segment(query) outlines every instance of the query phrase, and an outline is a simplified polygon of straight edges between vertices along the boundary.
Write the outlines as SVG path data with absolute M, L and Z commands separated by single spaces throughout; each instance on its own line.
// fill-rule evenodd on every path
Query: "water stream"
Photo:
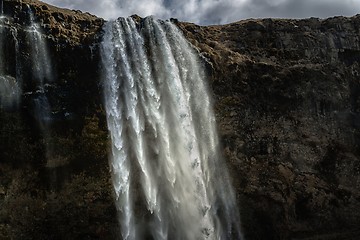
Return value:
M 4 15 L 3 8 L 3 1 L 1 1 L 0 29 L 0 108 L 9 109 L 18 107 L 20 101 L 21 93 L 21 78 L 18 69 L 22 68 L 17 58 L 19 51 L 17 36 L 17 30 L 8 23 L 8 18 Z M 10 54 L 5 54 L 5 51 L 10 52 L 9 48 L 14 50 L 16 61 L 15 60 L 16 68 L 16 77 L 11 76 L 10 72 L 12 67 L 8 60 Z M 10 38 L 13 41 L 9 41 Z M 7 39 L 7 42 L 4 40 Z
M 54 155 L 55 147 L 52 140 L 51 126 L 52 118 L 52 108 L 49 99 L 48 87 L 54 82 L 54 76 L 52 66 L 52 62 L 49 53 L 45 37 L 39 24 L 35 21 L 34 14 L 29 5 L 28 7 L 29 25 L 26 30 L 26 36 L 28 40 L 30 51 L 31 68 L 32 80 L 35 84 L 35 91 L 31 93 L 32 95 L 34 107 L 34 115 L 41 130 L 43 135 L 43 139 L 46 150 L 46 165 L 48 168 L 52 168 L 56 166 L 57 157 Z M 56 185 L 57 180 L 56 171 L 50 174 L 50 185 Z
M 104 71 L 103 82 L 108 126 L 112 143 L 110 164 L 121 231 L 122 239 L 240 239 L 240 223 L 234 195 L 220 152 L 212 101 L 206 83 L 206 78 L 198 55 L 185 39 L 177 27 L 170 22 L 157 21 L 150 17 L 137 25 L 132 18 L 122 18 L 106 24 L 104 28 L 105 33 L 101 48 L 101 53 Z
M 34 19 L 34 15 L 30 7 L 28 7 L 28 12 L 29 16 L 30 24 L 26 31 L 30 44 L 31 50 L 30 54 L 32 65 L 32 73 L 33 77 L 38 83 L 38 87 L 40 91 L 44 91 L 44 86 L 45 84 L 53 81 L 53 77 L 51 59 L 49 56 L 48 49 L 45 39 L 40 26 Z

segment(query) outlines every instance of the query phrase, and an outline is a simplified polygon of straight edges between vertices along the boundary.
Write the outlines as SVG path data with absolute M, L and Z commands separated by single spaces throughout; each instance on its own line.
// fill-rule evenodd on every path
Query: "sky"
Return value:
M 101 0 L 41 0 L 53 5 L 82 11 L 91 13 L 108 20 L 120 17 L 125 17 L 136 14 L 142 17 L 153 15 L 160 19 L 177 18 L 182 21 L 192 22 L 201 25 L 222 24 L 250 18 L 302 18 L 315 17 L 324 18 L 334 16 L 351 16 L 360 13 L 360 0 Z

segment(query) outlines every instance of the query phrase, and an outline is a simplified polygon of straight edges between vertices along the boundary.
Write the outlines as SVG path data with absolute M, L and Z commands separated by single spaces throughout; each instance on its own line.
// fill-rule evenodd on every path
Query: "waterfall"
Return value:
M 27 29 L 25 30 L 30 49 L 31 70 L 32 80 L 35 85 L 35 91 L 31 93 L 33 98 L 34 111 L 34 115 L 42 132 L 46 151 L 46 167 L 53 168 L 57 165 L 57 156 L 55 156 L 55 147 L 53 143 L 50 125 L 52 120 L 52 110 L 47 91 L 49 86 L 53 81 L 53 75 L 51 59 L 48 50 L 47 44 L 41 28 L 34 18 L 34 14 L 29 5 L 27 5 L 28 9 L 29 25 Z M 50 185 L 55 185 L 57 180 L 57 174 L 55 170 L 50 176 Z
M 168 21 L 164 22 L 148 17 L 138 26 L 132 18 L 120 18 L 113 22 L 108 22 L 104 28 L 105 33 L 101 48 L 101 53 L 104 72 L 103 76 L 104 92 L 108 127 L 112 141 L 110 162 L 116 205 L 123 239 L 240 239 L 240 222 L 234 196 L 220 152 L 212 103 L 206 84 L 206 79 L 197 54 L 185 39 L 175 25 Z
M 27 37 L 30 49 L 31 69 L 32 78 L 36 85 L 36 91 L 34 99 L 34 106 L 35 115 L 39 124 L 45 135 L 47 134 L 48 130 L 48 125 L 51 119 L 51 109 L 46 92 L 46 84 L 52 81 L 53 76 L 50 59 L 45 40 L 40 27 L 34 20 L 34 15 L 29 5 L 28 7 L 29 21 L 29 25 L 26 31 L 26 37 Z
M 53 77 L 51 60 L 49 56 L 47 45 L 43 35 L 40 27 L 34 19 L 34 15 L 29 5 L 28 10 L 30 25 L 26 31 L 30 43 L 31 51 L 30 53 L 32 65 L 32 73 L 33 77 L 38 83 L 38 87 L 40 91 L 44 91 L 44 86 L 45 82 L 51 82 Z
M 51 111 L 49 102 L 46 93 L 46 84 L 52 81 L 53 77 L 51 61 L 48 52 L 45 40 L 40 27 L 34 20 L 34 16 L 29 5 L 27 5 L 30 25 L 25 30 L 26 36 L 30 50 L 31 70 L 32 79 L 36 82 L 36 88 L 34 102 L 35 108 L 35 114 L 41 128 L 45 131 L 49 122 L 51 119 Z M 11 108 L 19 104 L 21 96 L 21 90 L 22 68 L 20 59 L 19 46 L 17 38 L 17 29 L 9 23 L 8 17 L 4 16 L 2 11 L 0 18 L 0 108 Z M 15 61 L 9 61 L 9 56 L 15 53 L 15 57 L 11 56 Z M 15 68 L 15 77 L 10 75 Z M 3 11 L 3 1 L 1 1 L 1 8 Z M 12 66 L 14 62 L 16 66 Z
M 9 109 L 18 107 L 20 101 L 21 93 L 21 77 L 18 69 L 20 69 L 20 64 L 17 57 L 19 52 L 17 37 L 17 30 L 9 25 L 7 17 L 4 16 L 3 11 L 3 1 L 1 1 L 0 29 L 0 108 Z M 15 48 L 16 62 L 15 60 L 16 68 L 16 77 L 11 76 L 9 72 L 11 67 L 9 63 L 7 58 L 9 54 L 5 54 L 5 50 L 8 50 L 8 48 Z M 13 41 L 9 41 L 10 37 L 11 37 Z

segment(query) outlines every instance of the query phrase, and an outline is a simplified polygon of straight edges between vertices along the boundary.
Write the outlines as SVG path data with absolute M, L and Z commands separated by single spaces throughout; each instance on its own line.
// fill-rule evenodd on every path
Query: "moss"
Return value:
M 97 177 L 89 177 L 89 173 L 83 172 L 72 176 L 66 184 L 58 191 L 48 190 L 44 188 L 39 188 L 38 181 L 39 183 L 38 173 L 30 168 L 27 170 L 13 170 L 9 172 L 12 176 L 11 184 L 8 187 L 4 198 L 2 202 L 2 207 L 0 213 L 0 233 L 14 239 L 85 239 L 114 239 L 117 231 L 116 211 L 113 204 L 112 193 L 112 188 L 109 175 L 107 168 L 103 168 Z
M 103 129 L 100 123 L 99 117 L 94 115 L 91 117 L 86 117 L 84 127 L 81 134 L 81 141 L 80 145 L 86 155 L 94 159 L 105 159 L 107 156 L 107 151 L 109 143 L 108 135 L 107 130 Z

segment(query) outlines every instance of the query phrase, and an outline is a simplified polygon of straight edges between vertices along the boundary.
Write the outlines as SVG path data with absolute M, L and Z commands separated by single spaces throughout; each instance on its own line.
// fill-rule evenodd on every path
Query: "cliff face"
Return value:
M 337 17 L 328 19 L 282 20 L 278 19 L 248 20 L 221 26 L 199 26 L 188 23 L 177 23 L 191 43 L 196 47 L 203 58 L 214 94 L 215 109 L 225 157 L 233 180 L 241 213 L 244 235 L 248 239 L 354 239 L 360 235 L 360 164 L 359 160 L 360 120 L 360 65 L 360 15 L 349 18 Z M 0 108 L 0 238 L 67 239 L 81 238 L 96 239 L 113 239 L 117 237 L 117 224 L 107 164 L 107 134 L 102 98 L 98 44 L 101 39 L 103 20 L 89 14 L 56 8 L 37 1 L 3 1 L 6 20 L 2 25 L 6 32 L 7 46 L 4 55 L 7 61 L 6 74 L 17 78 L 16 66 L 21 66 L 23 93 L 18 107 Z M 27 3 L 35 15 L 35 19 L 42 27 L 53 63 L 55 80 L 45 88 L 50 98 L 52 122 L 48 128 L 51 134 L 44 134 L 33 114 L 33 101 L 37 93 L 28 62 L 29 48 L 24 32 L 28 24 Z M 11 33 L 11 28 L 16 28 L 19 48 L 15 50 L 15 41 Z
M 241 209 L 244 229 L 250 238 L 268 239 L 309 237 L 324 234 L 321 239 L 353 239 L 358 237 L 359 207 L 360 170 L 359 165 L 359 67 L 360 47 L 359 43 L 360 15 L 349 18 L 337 17 L 324 20 L 315 19 L 297 20 L 279 20 L 271 19 L 242 21 L 228 25 L 203 27 L 184 23 L 178 24 L 188 38 L 199 50 L 209 63 L 209 68 L 212 73 L 212 84 L 215 96 L 218 123 L 229 168 L 233 175 Z
M 35 1 L 4 1 L 4 18 L 0 26 L 6 34 L 4 52 L 0 61 L 6 61 L 5 74 L 17 79 L 21 83 L 22 95 L 19 105 L 0 109 L 0 239 L 115 239 L 117 230 L 116 210 L 113 201 L 107 157 L 107 131 L 102 104 L 101 86 L 99 79 L 99 58 L 96 47 L 103 20 L 91 15 L 73 11 L 60 9 Z M 33 12 L 35 21 L 40 24 L 52 63 L 53 80 L 44 85 L 44 90 L 47 96 L 51 111 L 47 117 L 51 119 L 51 124 L 43 124 L 37 119 L 35 102 L 38 96 L 38 81 L 32 76 L 31 51 L 31 43 L 26 35 L 29 27 L 29 8 Z M 15 38 L 18 44 L 16 48 Z

